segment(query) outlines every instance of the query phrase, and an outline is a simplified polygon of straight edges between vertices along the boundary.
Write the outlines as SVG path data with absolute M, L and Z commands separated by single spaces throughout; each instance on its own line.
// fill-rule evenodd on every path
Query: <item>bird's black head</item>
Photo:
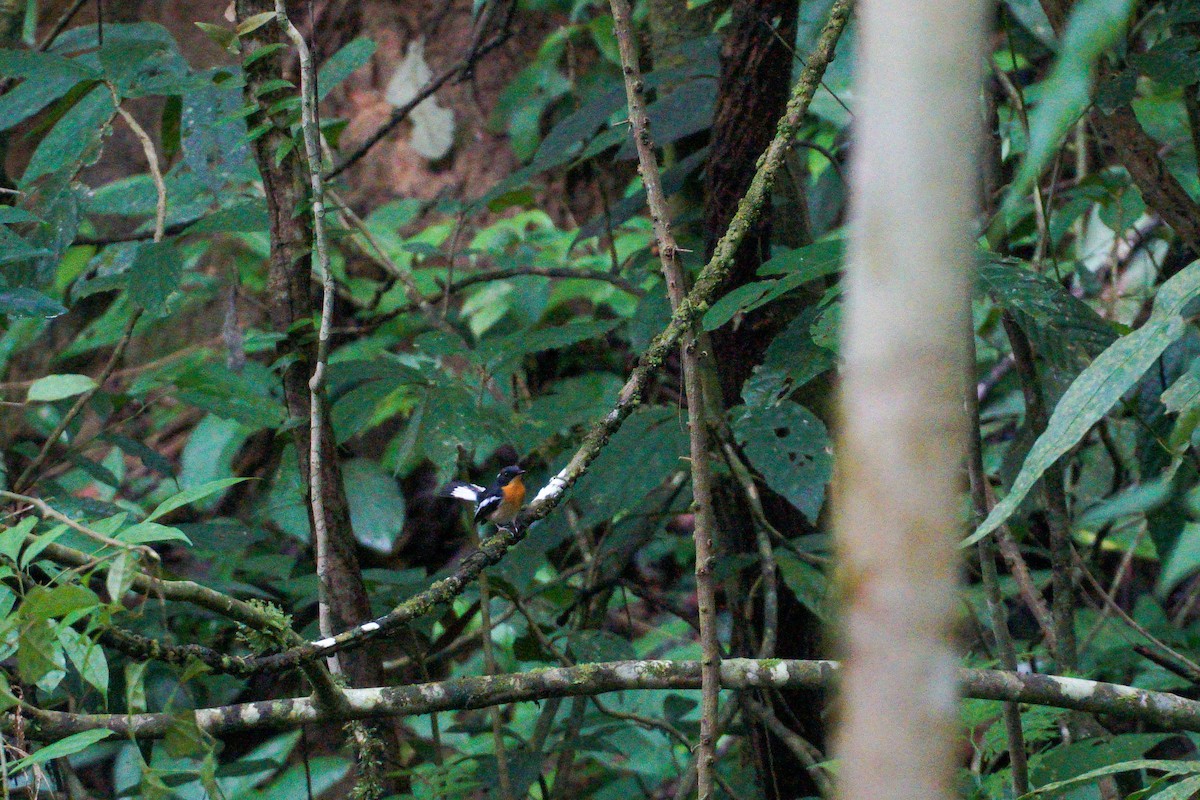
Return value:
M 498 485 L 505 486 L 521 475 L 525 474 L 525 470 L 516 465 L 505 467 L 498 475 L 497 480 Z

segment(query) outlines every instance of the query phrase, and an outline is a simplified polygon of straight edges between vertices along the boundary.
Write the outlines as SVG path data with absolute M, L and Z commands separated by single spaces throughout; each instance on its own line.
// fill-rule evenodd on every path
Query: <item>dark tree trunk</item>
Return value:
M 268 311 L 274 330 L 287 335 L 277 346 L 277 356 L 289 363 L 282 376 L 288 418 L 297 422 L 289 428 L 304 481 L 308 487 L 310 463 L 310 398 L 308 385 L 314 358 L 312 322 L 318 306 L 311 264 L 312 234 L 308 212 L 308 180 L 298 146 L 278 164 L 274 155 L 289 135 L 287 124 L 276 118 L 276 127 L 253 142 L 254 154 L 263 182 L 269 218 L 270 250 L 267 292 Z M 372 617 L 371 606 L 362 579 L 345 490 L 328 416 L 322 421 L 321 450 L 321 483 L 328 542 L 327 553 L 317 555 L 328 565 L 319 587 L 321 602 L 326 605 L 333 633 L 343 631 Z M 366 648 L 339 653 L 337 657 L 346 680 L 351 687 L 369 687 L 382 685 L 382 669 L 377 655 Z M 247 102 L 254 102 L 264 82 L 278 78 L 291 58 L 287 48 L 255 62 L 248 70 L 245 91 Z M 245 54 L 284 39 L 276 24 L 268 23 L 241 38 Z M 386 758 L 394 759 L 397 753 L 395 727 L 385 722 L 372 724 L 375 734 L 384 739 Z M 275 8 L 269 0 L 237 0 L 238 19 Z M 267 121 L 261 112 L 249 118 L 251 126 Z M 308 505 L 311 530 L 313 509 Z M 298 75 L 291 78 L 299 86 Z
M 757 162 L 773 136 L 790 92 L 798 3 L 794 0 L 733 0 L 731 21 L 722 50 L 722 67 L 708 164 L 705 227 L 709 254 L 728 225 L 755 172 Z M 741 403 L 741 387 L 775 335 L 792 315 L 776 304 L 746 318 L 735 332 L 726 328 L 712 333 L 716 369 L 725 408 Z M 818 793 L 804 767 L 779 740 L 759 725 L 751 725 L 750 739 L 765 798 L 791 798 Z M 781 583 L 778 657 L 811 658 L 819 651 L 820 623 Z M 739 554 L 756 553 L 752 518 L 739 485 L 725 480 L 718 489 L 717 510 L 724 548 Z M 777 716 L 819 747 L 825 746 L 820 700 L 813 692 L 787 692 L 783 704 L 775 704 Z M 771 210 L 765 207 L 759 221 L 739 250 L 725 291 L 756 279 L 756 271 L 769 254 Z M 745 604 L 754 578 L 747 574 L 725 585 L 735 624 L 733 647 L 738 655 L 753 655 L 758 634 L 746 624 Z M 764 508 L 780 531 L 805 530 L 806 522 L 790 505 L 766 491 Z

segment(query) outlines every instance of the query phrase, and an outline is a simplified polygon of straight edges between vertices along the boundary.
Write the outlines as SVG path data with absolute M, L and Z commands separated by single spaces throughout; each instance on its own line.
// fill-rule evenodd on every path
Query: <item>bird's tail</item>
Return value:
M 437 491 L 439 496 L 448 497 L 471 502 L 477 501 L 478 497 L 485 491 L 483 487 L 468 482 L 460 481 L 452 481 Z

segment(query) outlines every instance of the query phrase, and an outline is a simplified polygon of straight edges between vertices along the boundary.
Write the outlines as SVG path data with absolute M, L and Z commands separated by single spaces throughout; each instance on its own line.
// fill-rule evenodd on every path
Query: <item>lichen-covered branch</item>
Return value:
M 201 729 L 216 735 L 266 728 L 293 728 L 302 724 L 369 718 L 410 716 L 449 711 L 487 708 L 499 704 L 604 694 L 609 692 L 652 689 L 696 690 L 701 683 L 699 661 L 625 661 L 542 669 L 508 675 L 459 678 L 427 684 L 345 690 L 346 706 L 338 711 L 323 710 L 312 698 L 283 699 L 196 710 L 196 720 Z M 1076 678 L 986 670 L 961 669 L 957 676 L 965 697 L 1023 703 L 1090 712 L 1141 723 L 1155 730 L 1200 732 L 1200 702 L 1168 693 Z M 721 663 L 721 686 L 726 689 L 783 688 L 832 688 L 839 673 L 839 664 L 829 661 L 727 659 Z M 122 736 L 149 739 L 164 737 L 176 714 L 77 714 L 24 708 L 30 735 L 49 742 L 88 729 L 106 728 Z M 9 714 L 0 718 L 0 731 L 9 731 L 15 720 Z
M 358 647 L 455 598 L 488 566 L 496 563 L 523 538 L 530 524 L 548 516 L 564 498 L 566 492 L 585 472 L 620 426 L 640 403 L 642 391 L 687 330 L 707 311 L 732 263 L 733 256 L 770 191 L 817 88 L 850 13 L 850 0 L 838 0 L 789 102 L 785 116 L 780 120 L 776 135 L 761 160 L 759 168 L 728 229 L 693 286 L 673 314 L 666 328 L 652 341 L 621 390 L 616 405 L 593 426 L 567 465 L 555 475 L 518 517 L 511 531 L 501 529 L 461 562 L 454 574 L 437 582 L 383 616 L 333 636 L 264 658 L 245 660 L 245 667 L 252 671 L 281 670 L 349 648 Z

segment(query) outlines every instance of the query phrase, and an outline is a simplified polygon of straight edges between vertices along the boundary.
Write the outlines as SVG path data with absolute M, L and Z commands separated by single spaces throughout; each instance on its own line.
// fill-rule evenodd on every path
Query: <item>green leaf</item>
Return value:
M 134 525 L 120 532 L 115 538 L 131 544 L 144 544 L 169 541 L 182 541 L 190 545 L 191 541 L 183 532 L 176 528 L 152 522 L 144 522 Z
M 828 576 L 817 567 L 805 562 L 786 550 L 776 550 L 775 559 L 781 577 L 798 601 L 824 622 L 829 621 L 826 603 L 830 584 Z
M 838 273 L 844 258 L 844 242 L 839 239 L 817 243 L 781 253 L 764 263 L 758 270 L 758 275 L 783 275 L 778 279 L 753 282 L 738 287 L 716 301 L 703 317 L 704 330 L 714 330 L 729 322 L 737 313 L 746 313 L 762 306 L 798 287 L 816 279 Z
M 212 481 L 199 486 L 182 491 L 163 501 L 155 509 L 143 522 L 151 522 L 176 509 L 204 498 L 249 479 L 244 477 L 237 477 Z
M 832 476 L 833 459 L 831 445 L 825 425 L 805 407 L 790 401 L 783 401 L 774 406 L 762 408 L 740 406 L 730 410 L 733 432 L 751 464 L 773 490 L 785 498 L 811 521 L 815 522 L 823 505 L 826 486 Z
M 1117 334 L 1113 325 L 1099 316 L 1091 307 L 1065 290 L 1059 283 L 1035 271 L 1025 262 L 984 252 L 978 268 L 979 285 L 997 305 L 1009 312 L 1029 338 L 1036 353 L 1069 381 L 1116 339 Z
M 97 79 L 100 73 L 78 59 L 70 59 L 54 53 L 42 53 L 30 50 L 0 50 L 0 74 L 13 78 L 24 79 L 0 97 L 0 131 L 11 128 L 40 111 L 66 94 L 80 83 Z
M 168 298 L 179 286 L 183 271 L 183 258 L 170 241 L 142 243 L 138 248 L 131 265 L 126 273 L 127 289 L 130 299 L 149 311 L 158 311 Z
M 116 111 L 112 97 L 106 87 L 94 87 L 79 99 L 41 140 L 20 180 L 21 187 L 29 187 L 35 179 L 71 165 L 83 165 L 98 155 L 102 139 Z
M 33 258 L 50 253 L 44 248 L 35 247 L 21 237 L 13 233 L 6 226 L 0 226 L 0 264 Z
M 27 536 L 35 527 L 37 520 L 35 516 L 27 516 L 12 526 L 0 530 L 0 554 L 16 564 L 21 549 Z
M 761 407 L 773 405 L 831 368 L 836 364 L 833 352 L 814 341 L 812 329 L 821 314 L 818 307 L 809 307 L 792 321 L 769 345 L 761 363 L 755 367 L 743 386 L 742 397 L 746 406 Z
M 276 18 L 277 14 L 273 11 L 265 11 L 253 15 L 245 19 L 238 23 L 235 30 L 237 36 L 243 36 L 261 27 Z
M 219 25 L 203 22 L 195 22 L 194 24 L 212 41 L 223 49 L 232 52 L 237 52 L 238 40 L 236 31 Z
M 105 584 L 111 603 L 120 603 L 132 584 L 133 577 L 138 560 L 137 556 L 131 551 L 122 551 L 110 561 Z
M 78 584 L 62 584 L 51 588 L 40 586 L 35 586 L 27 592 L 19 608 L 19 613 L 24 620 L 61 618 L 76 611 L 93 608 L 100 605 L 99 597 L 88 588 Z
M 1053 156 L 1063 136 L 1087 108 L 1098 60 L 1105 51 L 1121 38 L 1135 3 L 1131 0 L 1079 0 L 1071 10 L 1053 70 L 1042 86 L 1041 99 L 1030 115 L 1028 149 L 1004 202 L 1004 213 L 1013 211 Z
M 353 491 L 348 492 L 352 527 L 356 539 L 363 545 L 379 552 L 390 553 L 393 545 L 403 528 L 406 511 L 405 501 L 396 479 L 374 461 L 367 459 L 355 459 L 342 464 L 344 480 L 347 487 L 353 487 Z
M 323 100 L 334 88 L 340 84 L 355 71 L 367 63 L 376 50 L 376 42 L 366 38 L 356 38 L 347 44 L 330 57 L 319 69 L 317 82 L 318 92 L 318 100 Z
M 43 747 L 26 757 L 18 760 L 9 765 L 10 774 L 19 772 L 32 766 L 46 764 L 53 760 L 73 755 L 81 752 L 93 745 L 113 735 L 113 731 L 106 729 L 92 729 L 73 734 Z
M 1090 771 L 1066 780 L 1046 784 L 1024 796 L 1028 798 L 1050 793 L 1060 793 L 1065 789 L 1092 782 L 1100 778 L 1124 772 L 1147 770 L 1163 771 L 1172 774 L 1188 774 L 1200 771 L 1200 761 L 1178 761 L 1147 759 L 1137 759 L 1113 764 Z
M 1186 327 L 1181 315 L 1188 302 L 1200 292 L 1200 262 L 1194 262 L 1160 287 L 1149 320 L 1139 329 L 1119 339 L 1101 354 L 1083 371 L 1062 396 L 1049 421 L 1046 430 L 1033 445 L 1007 495 L 993 509 L 977 530 L 963 541 L 962 546 L 973 544 L 996 529 L 1011 516 L 1048 467 L 1075 446 L 1082 438 L 1142 376 L 1156 361 L 1166 348 L 1181 337 Z
M 103 649 L 94 641 L 80 633 L 68 625 L 57 625 L 57 637 L 67 657 L 78 672 L 81 678 L 96 689 L 107 699 L 109 684 L 109 668 Z
M 66 525 L 58 525 L 50 531 L 46 533 L 38 535 L 35 541 L 31 544 L 21 553 L 20 558 L 19 566 L 23 569 L 35 561 L 36 557 L 48 546 L 64 534 L 68 529 Z
M 22 627 L 18 636 L 17 667 L 21 680 L 29 684 L 36 684 L 44 677 L 57 670 L 61 670 L 65 662 L 52 624 L 46 619 L 35 619 Z
M 1185 779 L 1177 783 L 1172 785 L 1161 791 L 1147 796 L 1155 800 L 1191 800 L 1200 789 L 1200 775 L 1196 775 Z
M 31 402 L 51 402 L 79 395 L 96 388 L 96 382 L 88 376 L 77 374 L 58 374 L 44 377 L 35 381 L 28 389 L 27 400 Z
M 33 289 L 22 287 L 10 289 L 0 289 L 0 313 L 16 318 L 24 317 L 50 319 L 66 313 L 66 309 L 60 302 Z

